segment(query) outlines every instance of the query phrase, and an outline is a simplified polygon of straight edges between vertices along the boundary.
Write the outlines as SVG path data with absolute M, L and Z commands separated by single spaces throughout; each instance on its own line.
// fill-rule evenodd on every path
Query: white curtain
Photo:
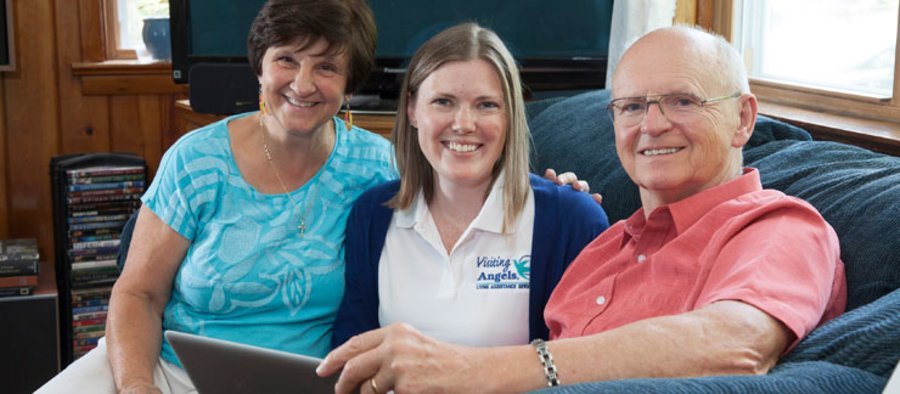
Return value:
M 610 36 L 609 51 L 606 82 L 606 87 L 611 89 L 611 79 L 616 66 L 622 54 L 630 43 L 645 34 L 656 29 L 672 25 L 675 13 L 676 0 L 616 0 L 613 5 L 612 22 Z

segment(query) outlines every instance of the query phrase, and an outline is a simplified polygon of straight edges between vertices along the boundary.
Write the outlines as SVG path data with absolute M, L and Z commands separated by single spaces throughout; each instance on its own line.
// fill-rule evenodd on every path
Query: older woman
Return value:
M 587 195 L 528 174 L 529 133 L 525 115 L 518 71 L 512 56 L 494 32 L 471 23 L 451 27 L 427 41 L 411 59 L 403 85 L 394 137 L 400 180 L 381 185 L 362 195 L 353 208 L 347 228 L 346 247 L 347 291 L 335 322 L 334 345 L 339 345 L 354 335 L 394 323 L 405 323 L 438 340 L 474 346 L 525 344 L 534 338 L 546 338 L 549 332 L 543 320 L 544 305 L 569 262 L 608 225 L 604 211 Z
M 346 219 L 351 204 L 361 192 L 396 176 L 389 141 L 352 126 L 335 116 L 350 94 L 363 83 L 373 64 L 376 34 L 372 12 L 363 0 L 271 0 L 265 4 L 252 24 L 248 40 L 249 57 L 260 84 L 260 111 L 233 116 L 185 135 L 165 153 L 155 180 L 144 196 L 126 266 L 113 290 L 107 325 L 107 340 L 44 387 L 47 391 L 92 392 L 136 391 L 184 391 L 193 389 L 170 346 L 162 340 L 162 330 L 175 330 L 321 357 L 329 350 L 331 326 L 344 289 L 342 247 Z

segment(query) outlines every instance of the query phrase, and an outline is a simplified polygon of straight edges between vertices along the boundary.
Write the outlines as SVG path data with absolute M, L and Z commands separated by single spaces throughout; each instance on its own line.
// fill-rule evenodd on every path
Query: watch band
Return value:
M 548 387 L 552 387 L 559 386 L 561 383 L 557 369 L 554 363 L 553 358 L 549 351 L 546 343 L 543 339 L 537 338 L 532 341 L 531 344 L 535 349 L 538 355 L 544 371 Z

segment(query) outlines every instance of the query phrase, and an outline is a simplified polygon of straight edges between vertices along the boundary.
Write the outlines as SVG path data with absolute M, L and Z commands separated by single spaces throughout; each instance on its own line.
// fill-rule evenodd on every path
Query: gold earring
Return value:
M 267 115 L 267 110 L 263 95 L 260 92 L 259 99 L 259 110 L 262 116 L 263 115 Z
M 347 105 L 347 107 L 344 113 L 344 122 L 345 120 L 347 130 L 351 130 L 353 126 L 353 117 L 349 102 L 349 100 L 346 105 Z

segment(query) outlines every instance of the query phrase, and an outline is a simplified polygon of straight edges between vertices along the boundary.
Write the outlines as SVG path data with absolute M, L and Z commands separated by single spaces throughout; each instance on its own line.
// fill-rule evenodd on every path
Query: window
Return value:
M 751 80 L 751 88 L 762 100 L 825 112 L 895 122 L 900 120 L 900 93 L 898 87 L 897 47 L 900 0 L 864 0 L 856 1 L 834 0 L 733 0 L 732 5 L 733 14 L 723 16 L 731 19 L 731 40 L 743 53 Z
M 157 18 L 169 18 L 168 0 L 105 0 L 106 23 L 107 29 L 107 58 L 112 59 L 129 59 L 150 60 L 151 56 L 144 42 L 142 33 L 146 19 Z
M 800 0 L 784 1 L 759 0 L 743 2 L 742 28 L 740 40 L 734 40 L 742 47 L 752 77 L 881 98 L 890 98 L 893 92 L 894 68 L 898 14 L 898 0 L 870 1 L 820 0 Z

